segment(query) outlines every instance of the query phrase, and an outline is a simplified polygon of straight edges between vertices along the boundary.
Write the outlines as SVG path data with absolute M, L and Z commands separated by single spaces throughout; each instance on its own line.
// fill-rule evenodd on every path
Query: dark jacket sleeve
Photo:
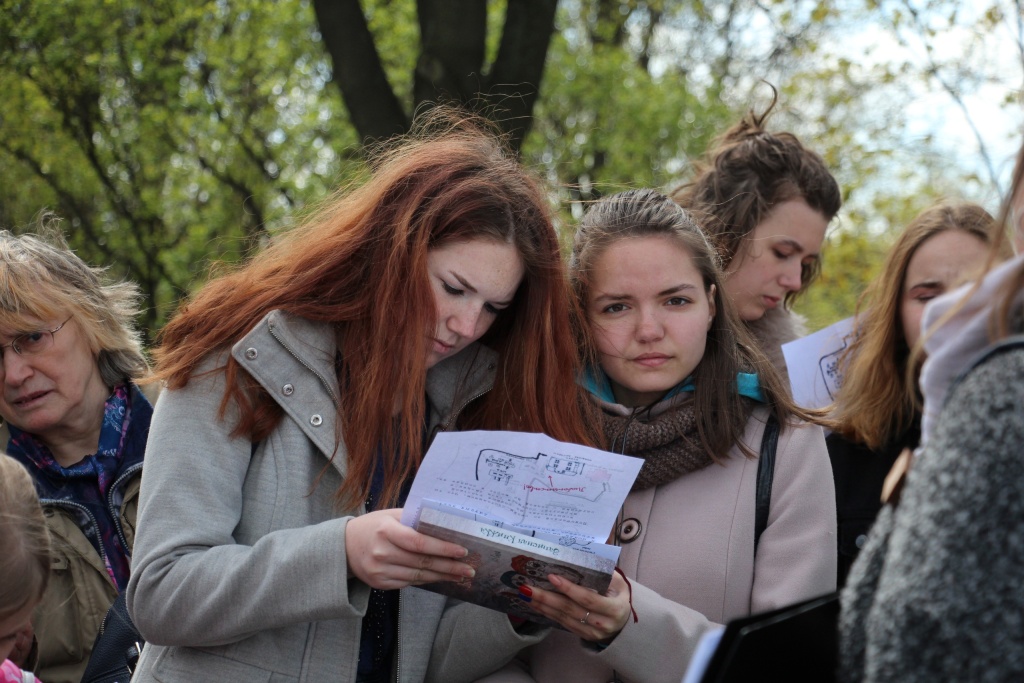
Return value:
M 837 582 L 840 588 L 845 584 L 850 568 L 864 544 L 881 507 L 881 495 L 885 479 L 903 448 L 915 446 L 919 437 L 916 427 L 875 451 L 863 444 L 852 441 L 837 433 L 830 434 L 826 439 L 836 491 L 838 571 Z

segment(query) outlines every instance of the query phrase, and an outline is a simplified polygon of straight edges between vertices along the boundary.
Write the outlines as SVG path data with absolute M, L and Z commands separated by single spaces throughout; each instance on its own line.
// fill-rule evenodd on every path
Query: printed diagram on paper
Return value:
M 519 529 L 539 531 L 575 539 L 572 544 L 585 544 L 591 540 L 603 543 L 618 511 L 639 471 L 642 460 L 577 445 L 559 442 L 544 435 L 514 432 L 475 431 L 439 434 L 421 464 L 405 506 L 402 522 L 413 525 L 425 500 L 430 507 L 435 503 Z
M 516 486 L 520 478 L 532 478 L 531 482 L 521 484 L 528 491 L 545 491 L 569 497 L 585 498 L 592 503 L 609 490 L 608 480 L 610 476 L 606 469 L 591 467 L 579 459 L 542 453 L 531 456 L 523 456 L 494 449 L 484 449 L 477 455 L 476 482 L 491 480 L 499 485 Z M 555 478 L 560 479 L 556 485 Z
M 842 382 L 842 374 L 839 368 L 839 361 L 854 335 L 853 318 L 848 318 L 800 339 L 781 345 L 786 362 L 793 396 L 798 405 L 809 408 L 823 408 L 831 404 Z

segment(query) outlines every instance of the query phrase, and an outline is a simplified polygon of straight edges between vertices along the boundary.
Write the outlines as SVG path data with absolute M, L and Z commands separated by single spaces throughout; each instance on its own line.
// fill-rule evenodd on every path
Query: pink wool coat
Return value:
M 623 542 L 620 565 L 633 584 L 633 604 L 640 620 L 629 623 L 605 651 L 598 651 L 571 633 L 554 631 L 542 642 L 524 651 L 516 662 L 481 681 L 500 683 L 535 681 L 539 683 L 603 683 L 617 676 L 628 683 L 679 683 L 702 633 L 735 618 L 830 592 L 836 588 L 836 520 L 834 486 L 822 430 L 815 425 L 788 426 L 779 437 L 769 520 L 754 557 L 754 516 L 757 460 L 745 457 L 736 446 L 724 465 L 713 465 L 669 483 L 628 495 L 623 516 L 640 522 L 640 532 L 631 542 Z M 755 453 L 759 451 L 767 411 L 759 409 L 749 422 L 743 440 Z

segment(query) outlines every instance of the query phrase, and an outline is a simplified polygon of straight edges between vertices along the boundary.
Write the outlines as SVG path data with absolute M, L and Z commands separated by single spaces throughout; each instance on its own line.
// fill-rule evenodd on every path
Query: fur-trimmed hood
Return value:
M 762 349 L 788 386 L 788 373 L 786 363 L 781 349 L 781 345 L 807 335 L 806 320 L 802 315 L 783 308 L 775 308 L 767 311 L 763 317 L 758 320 L 745 323 Z

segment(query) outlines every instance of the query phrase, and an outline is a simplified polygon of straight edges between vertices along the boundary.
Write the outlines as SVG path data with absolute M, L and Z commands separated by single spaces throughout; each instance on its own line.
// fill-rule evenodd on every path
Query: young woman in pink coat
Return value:
M 610 449 L 646 459 L 641 473 L 623 508 L 613 541 L 623 546 L 619 564 L 629 582 L 618 574 L 605 596 L 552 577 L 557 593 L 532 588 L 531 607 L 566 627 L 525 651 L 516 663 L 486 681 L 536 680 L 542 683 L 628 681 L 679 683 L 702 633 L 731 619 L 834 591 L 836 577 L 834 488 L 822 430 L 789 401 L 777 374 L 732 313 L 722 293 L 720 265 L 716 253 L 691 215 L 666 197 L 652 190 L 634 190 L 605 198 L 590 208 L 575 236 L 572 265 L 575 291 L 586 314 L 579 336 L 592 361 L 584 380 Z M 780 426 L 767 524 L 755 548 L 755 488 L 763 431 L 771 416 Z

